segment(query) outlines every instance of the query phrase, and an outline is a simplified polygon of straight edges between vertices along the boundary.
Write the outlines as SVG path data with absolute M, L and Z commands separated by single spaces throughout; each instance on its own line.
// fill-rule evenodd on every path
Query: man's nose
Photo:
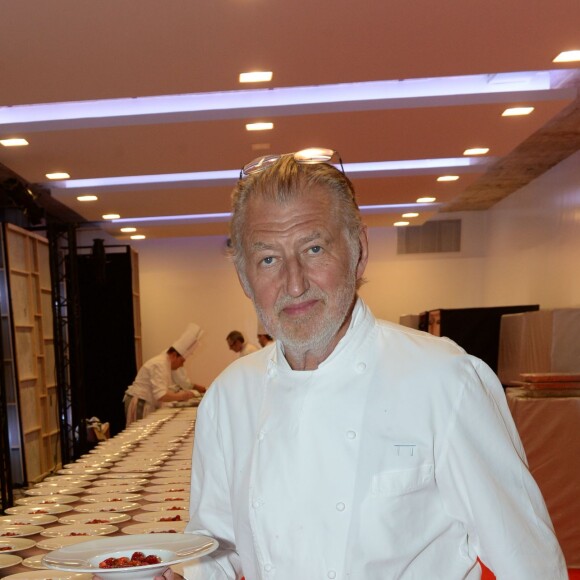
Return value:
M 302 295 L 309 288 L 309 284 L 307 274 L 303 265 L 298 259 L 291 259 L 286 262 L 286 287 L 287 293 L 291 296 L 297 297 Z

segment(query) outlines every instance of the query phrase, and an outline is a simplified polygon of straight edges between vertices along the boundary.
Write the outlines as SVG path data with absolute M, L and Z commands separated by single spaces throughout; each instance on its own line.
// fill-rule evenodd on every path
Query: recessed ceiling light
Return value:
M 414 218 L 419 216 L 419 213 L 415 212 L 409 212 L 402 214 L 403 219 L 404 218 Z
M 141 240 L 146 238 L 146 236 L 141 234 L 137 234 L 137 235 L 130 236 L 131 239 L 136 240 Z
M 102 218 L 106 220 L 113 220 L 121 218 L 119 214 L 112 213 L 110 214 L 106 214 L 102 215 Z
M 133 227 L 124 227 L 119 230 L 124 233 L 129 233 L 136 232 L 137 230 L 137 228 Z
M 25 146 L 29 144 L 27 140 L 22 138 L 7 138 L 9 139 L 4 139 L 0 140 L 0 144 L 6 147 L 8 147 Z
M 444 175 L 437 178 L 437 181 L 442 182 L 449 182 L 456 181 L 460 178 L 459 177 L 458 175 Z
M 489 152 L 489 148 L 480 147 L 476 147 L 474 148 L 466 149 L 463 154 L 464 155 L 468 156 L 475 155 L 484 155 L 488 153 Z
M 425 196 L 427 197 L 421 197 L 416 200 L 417 203 L 432 203 L 436 201 L 436 197 L 429 197 Z
M 580 61 L 580 50 L 571 50 L 562 52 L 556 56 L 552 61 L 556 63 L 573 62 Z
M 251 131 L 260 131 L 269 130 L 273 129 L 273 123 L 271 122 L 258 122 L 254 123 L 250 123 L 246 124 L 246 130 Z
M 530 114 L 534 109 L 534 107 L 512 107 L 514 108 L 509 108 L 503 111 L 502 116 L 522 116 Z
M 242 83 L 267 82 L 272 80 L 273 73 L 270 71 L 256 71 L 254 72 L 240 73 L 239 78 L 239 82 Z
M 95 195 L 83 195 L 81 196 L 77 196 L 76 200 L 83 202 L 87 202 L 99 200 L 97 199 L 99 198 Z
M 393 225 L 397 227 L 406 226 L 408 226 L 410 222 L 406 221 L 398 221 L 393 224 Z
M 46 176 L 48 179 L 53 180 L 69 179 L 70 177 L 69 173 L 63 172 L 55 172 L 53 173 L 47 173 Z

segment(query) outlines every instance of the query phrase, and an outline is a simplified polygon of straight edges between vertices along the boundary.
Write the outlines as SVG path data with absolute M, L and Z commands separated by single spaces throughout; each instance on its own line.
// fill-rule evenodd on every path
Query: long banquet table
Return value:
M 507 388 L 507 401 L 525 450 L 531 472 L 540 487 L 553 522 L 556 534 L 565 556 L 568 567 L 580 567 L 580 495 L 578 491 L 580 484 L 580 396 L 567 396 L 564 392 L 555 397 L 553 392 L 535 392 L 520 388 Z
M 40 574 L 40 558 L 51 550 L 78 542 L 128 534 L 183 531 L 189 518 L 189 488 L 196 407 L 183 408 L 162 408 L 140 421 L 135 422 L 117 436 L 100 443 L 90 452 L 28 490 L 0 520 L 0 545 L 31 543 L 31 547 L 13 552 L 0 551 L 0 566 L 5 555 L 21 557 L 23 561 L 8 567 L 0 567 L 0 578 L 33 578 Z M 23 529 L 32 534 L 23 537 L 7 536 L 1 532 L 16 533 Z M 33 522 L 27 525 L 27 516 L 36 515 L 38 528 L 32 528 Z M 75 580 L 91 580 L 91 574 L 77 574 Z M 110 518 L 114 521 L 87 524 L 83 521 L 106 520 Z M 55 570 L 45 578 L 59 578 Z

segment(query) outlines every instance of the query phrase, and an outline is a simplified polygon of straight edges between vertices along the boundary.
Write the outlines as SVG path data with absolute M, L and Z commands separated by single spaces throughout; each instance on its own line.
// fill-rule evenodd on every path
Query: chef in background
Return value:
M 133 422 L 143 418 L 158 408 L 164 403 L 178 401 L 187 401 L 195 396 L 194 392 L 189 389 L 174 390 L 174 381 L 171 373 L 182 368 L 186 359 L 193 351 L 203 331 L 196 323 L 190 323 L 180 337 L 165 351 L 147 361 L 140 369 L 132 385 L 127 388 L 123 399 L 127 426 Z

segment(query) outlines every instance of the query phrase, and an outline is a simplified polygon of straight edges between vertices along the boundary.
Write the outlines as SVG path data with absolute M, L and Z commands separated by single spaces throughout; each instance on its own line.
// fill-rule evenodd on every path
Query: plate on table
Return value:
M 159 466 L 151 466 L 140 464 L 132 464 L 127 467 L 122 466 L 118 465 L 110 469 L 110 473 L 135 473 L 139 474 L 146 473 L 154 473 L 160 470 L 162 468 Z
M 59 523 L 64 524 L 113 524 L 113 525 L 127 521 L 131 519 L 131 516 L 125 513 L 115 513 L 98 512 L 94 513 L 72 513 L 59 518 Z
M 2 569 L 18 565 L 22 562 L 22 558 L 19 556 L 11 554 L 0 554 L 0 569 Z
M 190 486 L 191 479 L 189 475 L 178 474 L 172 477 L 163 478 L 159 477 L 155 477 L 155 478 L 149 481 L 150 485 L 185 485 L 183 484 Z
M 0 525 L 11 525 L 15 526 L 22 525 L 30 525 L 43 526 L 57 521 L 57 517 L 52 515 L 40 514 L 15 514 L 17 515 L 1 516 L 0 519 Z
M 190 488 L 189 483 L 178 483 L 176 484 L 150 485 L 146 488 L 147 493 L 185 493 L 189 494 Z
M 138 501 L 142 496 L 138 493 L 99 493 L 101 494 L 89 495 L 80 498 L 82 502 L 89 503 L 119 502 L 131 502 Z
M 92 580 L 92 574 L 71 572 L 69 571 L 57 571 L 45 569 L 30 571 L 6 576 L 5 579 L 22 580 Z
M 115 487 L 119 488 L 124 487 L 134 487 L 136 486 L 140 487 L 149 483 L 151 480 L 144 477 L 136 477 L 124 478 L 121 474 L 116 474 L 117 478 L 106 478 L 106 479 L 93 482 L 93 486 L 90 490 L 94 490 L 99 487 Z M 93 493 L 93 491 L 88 491 L 85 493 Z
M 148 502 L 153 502 L 157 503 L 162 502 L 189 502 L 189 491 L 185 491 L 181 492 L 171 492 L 155 494 L 150 494 L 146 495 L 143 499 Z
M 45 550 L 50 551 L 77 544 L 89 541 L 93 541 L 106 538 L 104 536 L 93 536 L 89 537 L 83 536 L 61 536 L 38 541 L 37 547 Z
M 159 522 L 169 522 L 173 521 L 182 522 L 189 522 L 189 513 L 186 511 L 156 511 L 154 512 L 147 512 L 133 516 L 134 521 L 146 523 Z
M 41 561 L 43 556 L 46 554 L 41 553 L 22 560 L 21 565 L 22 565 L 28 568 L 35 569 L 46 569 L 46 566 L 43 565 Z
M 24 489 L 24 493 L 29 496 L 63 495 L 75 495 L 82 494 L 85 490 L 81 487 L 41 486 L 43 487 L 36 487 L 25 490 Z
M 65 476 L 59 476 L 59 479 L 47 480 L 40 482 L 35 485 L 35 489 L 44 488 L 53 488 L 72 487 L 83 488 L 87 487 L 91 485 L 91 480 L 80 479 L 76 478 L 72 479 L 65 479 L 61 480 L 60 477 L 67 477 Z
M 204 556 L 211 553 L 217 548 L 218 544 L 216 540 L 210 537 L 198 534 L 142 534 L 130 536 L 103 539 L 95 543 L 91 542 L 60 549 L 44 556 L 43 563 L 48 567 L 63 570 L 85 572 L 99 575 L 105 580 L 150 580 L 156 573 L 161 571 L 170 565 Z M 134 552 L 140 552 L 147 556 L 152 555 L 160 557 L 161 562 L 132 568 L 99 568 L 99 563 L 109 558 L 131 557 Z
M 84 473 L 79 473 L 72 475 L 55 475 L 44 478 L 44 482 L 58 481 L 59 482 L 65 481 L 78 480 L 91 481 L 97 479 L 97 475 L 95 475 Z
M 59 505 L 71 503 L 78 501 L 79 497 L 70 495 L 63 495 L 55 494 L 53 495 L 47 495 L 40 497 L 31 497 L 21 498 L 15 501 L 15 504 L 27 506 L 41 506 L 54 504 L 55 505 Z
M 107 472 L 109 468 L 99 467 L 87 467 L 82 465 L 78 465 L 73 468 L 64 468 L 57 471 L 60 475 L 78 475 L 82 474 L 95 475 L 99 475 Z
M 34 535 L 39 533 L 43 531 L 45 527 L 38 525 L 32 525 L 6 525 L 0 526 L 0 537 L 4 538 L 11 537 L 24 537 Z
M 34 505 L 30 506 L 26 505 L 21 505 L 5 509 L 6 514 L 57 514 L 72 511 L 72 506 L 68 505 L 52 505 L 48 504 L 46 505 Z
M 189 512 L 189 501 L 177 501 L 173 502 L 145 503 L 139 507 L 144 510 L 147 511 L 173 511 L 178 512 L 182 511 Z
M 131 511 L 141 508 L 140 504 L 133 502 L 112 502 L 91 503 L 86 503 L 75 507 L 74 511 L 83 513 L 100 512 L 124 512 Z
M 123 494 L 125 493 L 130 494 L 140 492 L 144 490 L 144 486 L 132 484 L 129 480 L 125 485 L 115 483 L 111 483 L 111 480 L 107 480 L 106 485 L 106 489 L 103 489 L 104 486 L 97 486 L 86 489 L 85 492 L 87 495 L 110 494 Z M 85 497 L 82 501 L 87 501 Z
M 70 536 L 74 537 L 89 536 L 108 535 L 118 531 L 118 527 L 110 524 L 70 524 L 66 525 L 54 526 L 41 532 L 41 535 L 45 537 L 53 537 Z
M 122 529 L 122 533 L 131 535 L 140 534 L 169 533 L 183 533 L 187 524 L 185 521 L 177 521 L 175 522 L 152 522 L 132 524 Z
M 25 550 L 35 546 L 36 542 L 27 538 L 0 538 L 0 554 L 8 554 L 14 552 Z
M 152 474 L 144 472 L 139 473 L 133 472 L 109 472 L 111 473 L 103 474 L 100 478 L 101 480 L 106 479 L 121 479 L 125 481 L 132 479 L 142 479 L 151 477 Z

